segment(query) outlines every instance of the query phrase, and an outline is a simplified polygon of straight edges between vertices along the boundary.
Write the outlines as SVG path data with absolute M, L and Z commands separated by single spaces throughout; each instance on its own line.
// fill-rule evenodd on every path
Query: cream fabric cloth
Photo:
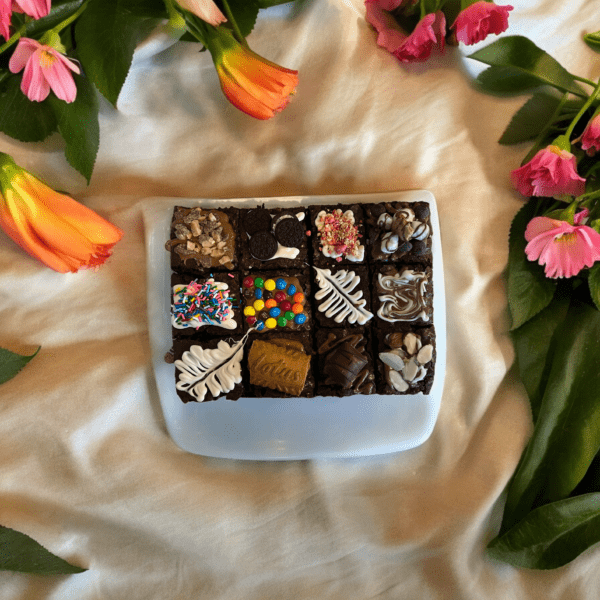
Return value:
M 521 384 L 510 375 L 514 356 L 509 338 L 504 281 L 509 223 L 523 201 L 510 186 L 509 171 L 517 167 L 529 146 L 503 147 L 495 143 L 524 98 L 496 98 L 476 93 L 464 73 L 478 68 L 461 57 L 472 49 L 453 49 L 423 65 L 403 66 L 375 44 L 375 35 L 365 22 L 363 0 L 313 0 L 297 14 L 283 7 L 263 13 L 249 41 L 254 50 L 279 64 L 300 70 L 300 84 L 292 105 L 270 122 L 257 122 L 227 105 L 208 54 L 182 43 L 136 61 L 120 99 L 118 112 L 102 102 L 100 153 L 90 187 L 66 164 L 58 137 L 43 144 L 22 144 L 1 136 L 0 149 L 59 189 L 65 189 L 127 232 L 107 264 L 97 272 L 60 275 L 46 269 L 0 234 L 0 345 L 27 354 L 40 344 L 42 350 L 19 376 L 0 387 L 0 523 L 29 534 L 53 552 L 90 570 L 75 576 L 43 577 L 9 573 L 0 574 L 1 600 L 133 600 L 408 599 L 597 599 L 600 586 L 600 548 L 591 549 L 569 566 L 549 572 L 519 570 L 487 559 L 483 550 L 499 526 L 503 491 L 531 431 L 529 407 Z M 448 356 L 445 389 L 438 421 L 429 441 L 414 450 L 371 458 L 263 463 L 204 458 L 181 451 L 166 433 L 151 369 L 147 319 L 143 199 L 150 196 L 235 197 L 370 192 L 429 188 L 438 200 L 445 265 L 448 329 Z M 583 44 L 581 34 L 599 29 L 595 0 L 529 0 L 515 3 L 509 33 L 527 35 L 574 73 L 594 79 L 600 77 L 600 58 Z

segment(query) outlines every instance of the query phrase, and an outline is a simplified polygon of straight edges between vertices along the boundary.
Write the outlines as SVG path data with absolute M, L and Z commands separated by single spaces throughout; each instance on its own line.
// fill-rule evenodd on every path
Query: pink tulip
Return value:
M 593 156 L 600 148 L 600 112 L 598 112 L 589 122 L 585 129 L 581 139 L 581 146 L 583 150 L 585 150 L 588 155 Z
M 35 40 L 28 38 L 20 38 L 16 49 L 9 62 L 9 70 L 15 74 L 25 68 L 21 84 L 21 90 L 32 101 L 42 102 L 48 95 L 51 89 L 59 99 L 69 103 L 74 101 L 77 93 L 77 89 L 71 72 L 80 73 L 79 67 L 51 46 L 43 45 Z
M 545 273 L 547 277 L 554 278 L 571 277 L 577 274 L 585 267 L 591 267 L 596 261 L 600 260 L 600 234 L 590 227 L 580 224 L 588 213 L 587 209 L 575 215 L 574 226 L 565 221 L 552 219 L 548 217 L 535 217 L 529 223 L 525 232 L 525 238 L 528 242 L 525 250 L 527 257 L 530 261 L 538 261 L 540 265 L 545 265 Z
M 206 22 L 216 27 L 227 20 L 221 11 L 214 2 L 213 0 L 176 0 L 177 3 L 184 9 L 194 14 Z
M 7 41 L 10 36 L 10 29 L 12 12 L 22 12 L 36 19 L 38 19 L 48 15 L 51 7 L 51 0 L 0 0 L 0 33 Z
M 564 195 L 579 196 L 585 192 L 585 179 L 578 175 L 576 169 L 576 160 L 573 154 L 554 145 L 550 145 L 535 154 L 533 158 L 521 168 L 512 171 L 511 176 L 513 184 L 518 191 L 525 196 L 539 196 L 550 197 Z
M 457 39 L 467 45 L 471 45 L 479 42 L 485 39 L 490 33 L 497 34 L 504 32 L 508 27 L 508 12 L 514 9 L 512 6 L 499 6 L 484 0 L 480 0 L 467 7 L 459 13 L 450 29 L 455 29 Z

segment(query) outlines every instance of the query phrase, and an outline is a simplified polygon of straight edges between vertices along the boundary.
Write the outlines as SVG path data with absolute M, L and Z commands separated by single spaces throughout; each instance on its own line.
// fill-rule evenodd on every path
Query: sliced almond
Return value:
M 416 358 L 420 364 L 425 364 L 429 362 L 432 358 L 433 352 L 433 346 L 430 344 L 425 345 L 419 352 Z
M 398 392 L 404 392 L 408 390 L 409 386 L 399 373 L 396 371 L 390 371 L 388 374 L 388 378 L 391 386 Z

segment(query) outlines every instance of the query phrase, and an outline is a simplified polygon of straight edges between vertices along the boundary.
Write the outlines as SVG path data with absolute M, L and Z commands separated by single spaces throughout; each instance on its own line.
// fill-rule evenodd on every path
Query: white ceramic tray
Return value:
M 431 434 L 438 415 L 442 395 L 446 360 L 446 323 L 443 267 L 438 214 L 434 196 L 427 190 L 370 194 L 240 199 L 208 199 L 150 198 L 143 204 L 146 233 L 148 281 L 148 316 L 153 365 L 161 404 L 169 434 L 178 446 L 189 452 L 214 457 L 257 460 L 282 460 L 366 456 L 407 450 L 423 443 Z M 182 403 L 175 391 L 175 366 L 165 362 L 164 357 L 171 347 L 170 304 L 170 256 L 163 245 L 169 238 L 173 206 L 200 206 L 212 208 L 226 206 L 253 207 L 260 203 L 270 206 L 294 206 L 311 204 L 366 203 L 384 201 L 426 201 L 430 204 L 433 235 L 434 324 L 436 329 L 437 358 L 433 385 L 429 395 L 420 394 L 399 396 L 359 395 L 342 398 L 286 399 L 242 398 L 235 402 L 224 399 L 203 403 Z

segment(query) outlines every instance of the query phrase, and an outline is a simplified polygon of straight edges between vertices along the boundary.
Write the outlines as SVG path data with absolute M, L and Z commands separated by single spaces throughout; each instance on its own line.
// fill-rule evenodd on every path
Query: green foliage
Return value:
M 556 287 L 556 282 L 546 277 L 542 266 L 535 262 L 528 260 L 525 253 L 526 241 L 524 235 L 527 225 L 532 218 L 539 214 L 540 201 L 534 198 L 530 200 L 516 215 L 511 226 L 509 240 L 508 285 L 508 298 L 513 330 L 518 328 L 545 308 L 551 301 L 554 295 Z
M 115 106 L 119 95 L 131 65 L 136 46 L 156 25 L 154 19 L 139 15 L 132 11 L 139 3 L 131 3 L 127 0 L 91 0 L 75 26 L 75 37 L 77 45 L 77 53 L 86 74 L 102 94 Z
M 533 569 L 553 569 L 567 564 L 588 548 L 600 541 L 600 493 L 590 493 L 547 504 L 532 511 L 503 535 L 492 541 L 488 547 L 488 554 L 497 559 L 515 566 Z
M 600 311 L 600 262 L 597 262 L 590 270 L 588 279 L 588 283 L 590 291 L 591 297 L 597 309 Z
M 23 356 L 0 347 L 0 384 L 4 383 L 17 375 L 21 369 L 27 365 L 37 354 L 40 348 L 38 348 L 34 354 L 29 356 Z
M 510 67 L 498 66 L 490 66 L 479 74 L 475 81 L 476 86 L 483 92 L 502 94 L 522 94 L 540 86 L 541 84 L 538 78 L 532 76 Z
M 51 10 L 48 15 L 37 20 L 32 19 L 28 21 L 24 36 L 36 39 L 46 31 L 55 27 L 72 15 L 79 9 L 85 0 L 53 0 Z
M 83 573 L 86 569 L 74 566 L 51 553 L 29 536 L 11 529 L 0 526 L 0 570 L 5 570 L 46 575 Z
M 65 155 L 69 163 L 85 177 L 89 183 L 93 169 L 99 145 L 98 99 L 95 90 L 87 78 L 82 76 L 75 76 L 77 88 L 77 97 L 74 103 L 65 103 L 52 94 L 48 99 L 55 113 L 58 123 L 58 129 L 66 143 Z
M 496 67 L 504 67 L 517 74 L 536 79 L 542 84 L 550 85 L 564 92 L 568 91 L 576 95 L 585 96 L 585 93 L 575 80 L 573 76 L 553 58 L 527 38 L 522 36 L 506 36 L 477 51 L 468 57 Z
M 587 34 L 583 36 L 584 41 L 590 48 L 596 52 L 600 52 L 600 31 L 595 32 Z
M 234 17 L 236 23 L 239 28 L 242 35 L 246 37 L 251 33 L 255 25 L 259 10 L 259 3 L 255 0 L 228 0 L 228 4 Z

